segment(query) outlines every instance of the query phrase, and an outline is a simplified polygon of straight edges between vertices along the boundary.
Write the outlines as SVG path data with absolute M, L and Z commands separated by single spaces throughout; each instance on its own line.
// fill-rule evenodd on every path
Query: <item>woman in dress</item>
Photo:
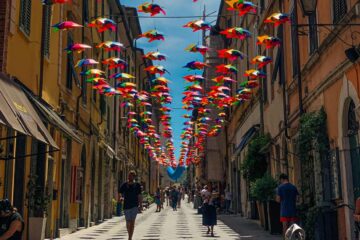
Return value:
M 207 234 L 211 233 L 211 236 L 214 237 L 214 225 L 217 225 L 217 217 L 216 208 L 214 205 L 214 200 L 216 197 L 216 193 L 213 193 L 211 185 L 207 186 L 206 184 L 201 192 L 201 195 L 203 199 L 203 207 L 202 211 L 203 215 L 202 222 L 205 227 L 206 225 L 208 229 Z
M 155 194 L 155 202 L 157 206 L 156 212 L 160 212 L 161 210 L 161 197 L 160 188 L 157 188 L 157 190 Z

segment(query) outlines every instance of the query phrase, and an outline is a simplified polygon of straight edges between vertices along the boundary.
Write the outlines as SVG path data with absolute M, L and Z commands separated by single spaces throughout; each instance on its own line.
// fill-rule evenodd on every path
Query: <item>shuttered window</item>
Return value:
M 343 18 L 347 11 L 347 7 L 346 0 L 333 0 L 333 22 L 336 23 L 340 21 Z
M 20 21 L 19 25 L 22 30 L 23 30 L 25 34 L 30 35 L 31 25 L 31 0 L 20 0 Z
M 84 0 L 83 3 L 83 23 L 88 23 L 89 21 L 89 4 L 88 0 Z
M 315 12 L 308 17 L 309 25 L 309 54 L 312 54 L 318 47 L 318 37 L 317 28 L 316 23 L 317 25 L 317 19 L 316 12 Z
M 44 15 L 44 51 L 43 55 L 49 57 L 50 55 L 50 35 L 51 21 L 52 7 L 47 5 L 43 7 L 45 8 Z
M 103 114 L 103 117 L 106 113 L 106 107 L 107 103 L 106 105 L 106 100 L 104 95 L 100 95 L 100 111 L 102 116 Z
M 80 87 L 80 82 L 75 70 L 74 65 L 73 53 L 69 53 L 67 56 L 66 82 L 66 88 L 72 90 L 73 80 L 74 78 L 75 80 L 76 85 Z M 69 45 L 73 44 L 73 38 L 70 32 L 68 32 L 67 41 L 67 45 Z
M 299 63 L 298 48 L 298 36 L 297 32 L 298 30 L 296 24 L 297 26 L 297 14 L 294 7 L 292 8 L 291 15 L 292 23 L 293 23 L 291 27 L 291 37 L 292 49 L 291 47 L 292 55 L 292 67 L 293 77 L 294 77 L 298 75 L 298 68 L 297 64 Z M 296 2 L 295 3 L 296 5 Z
M 260 0 L 260 13 L 264 13 L 263 12 L 265 9 L 265 0 Z
M 97 18 L 98 16 L 98 0 L 94 0 L 94 18 Z

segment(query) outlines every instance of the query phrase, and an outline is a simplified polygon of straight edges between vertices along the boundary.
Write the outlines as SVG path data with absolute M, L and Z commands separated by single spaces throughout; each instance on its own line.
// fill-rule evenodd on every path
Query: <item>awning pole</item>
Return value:
M 36 153 L 24 155 L 20 156 L 12 157 L 3 158 L 5 157 L 0 157 L 0 160 L 11 160 L 21 158 L 29 157 L 34 156 L 47 154 L 48 153 L 60 151 L 59 149 L 53 149 L 55 150 L 51 150 L 41 153 Z

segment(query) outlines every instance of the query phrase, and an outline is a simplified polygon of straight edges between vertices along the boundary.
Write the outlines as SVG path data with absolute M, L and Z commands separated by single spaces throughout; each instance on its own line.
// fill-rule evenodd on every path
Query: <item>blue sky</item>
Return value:
M 191 29 L 181 27 L 191 20 L 199 19 L 195 17 L 193 18 L 165 18 L 161 19 L 151 18 L 140 18 L 141 27 L 143 32 L 156 28 L 159 31 L 165 34 L 165 41 L 157 41 L 149 44 L 146 39 L 141 39 L 137 41 L 137 46 L 144 49 L 145 52 L 158 50 L 168 56 L 167 61 L 157 62 L 153 63 L 162 65 L 171 73 L 163 76 L 172 81 L 169 85 L 173 99 L 171 117 L 172 115 L 172 122 L 174 143 L 176 150 L 176 155 L 178 158 L 181 140 L 180 136 L 183 126 L 184 119 L 181 116 L 187 112 L 181 109 L 182 105 L 181 101 L 182 97 L 182 93 L 186 83 L 182 77 L 196 72 L 192 71 L 190 72 L 182 67 L 187 63 L 191 61 L 203 61 L 202 55 L 198 53 L 194 54 L 183 50 L 190 44 L 195 44 L 201 41 L 201 31 L 193 33 Z M 207 14 L 218 11 L 220 0 L 199 0 L 195 3 L 191 0 L 155 0 L 154 3 L 159 4 L 166 12 L 167 16 L 197 16 L 202 15 L 205 4 Z M 149 0 L 126 0 L 121 2 L 123 5 L 136 7 L 145 2 L 152 2 Z M 206 20 L 210 22 L 217 20 L 213 17 Z M 140 16 L 148 16 L 148 14 L 139 13 Z M 163 16 L 162 13 L 156 16 Z

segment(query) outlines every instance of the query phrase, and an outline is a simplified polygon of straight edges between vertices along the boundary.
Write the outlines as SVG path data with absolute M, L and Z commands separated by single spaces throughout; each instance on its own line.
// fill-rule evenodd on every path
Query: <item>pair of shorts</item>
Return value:
M 298 218 L 296 217 L 280 217 L 280 222 L 284 222 L 293 223 L 298 222 Z
M 129 209 L 124 209 L 125 220 L 128 221 L 133 221 L 135 220 L 138 213 L 138 207 L 134 207 Z

